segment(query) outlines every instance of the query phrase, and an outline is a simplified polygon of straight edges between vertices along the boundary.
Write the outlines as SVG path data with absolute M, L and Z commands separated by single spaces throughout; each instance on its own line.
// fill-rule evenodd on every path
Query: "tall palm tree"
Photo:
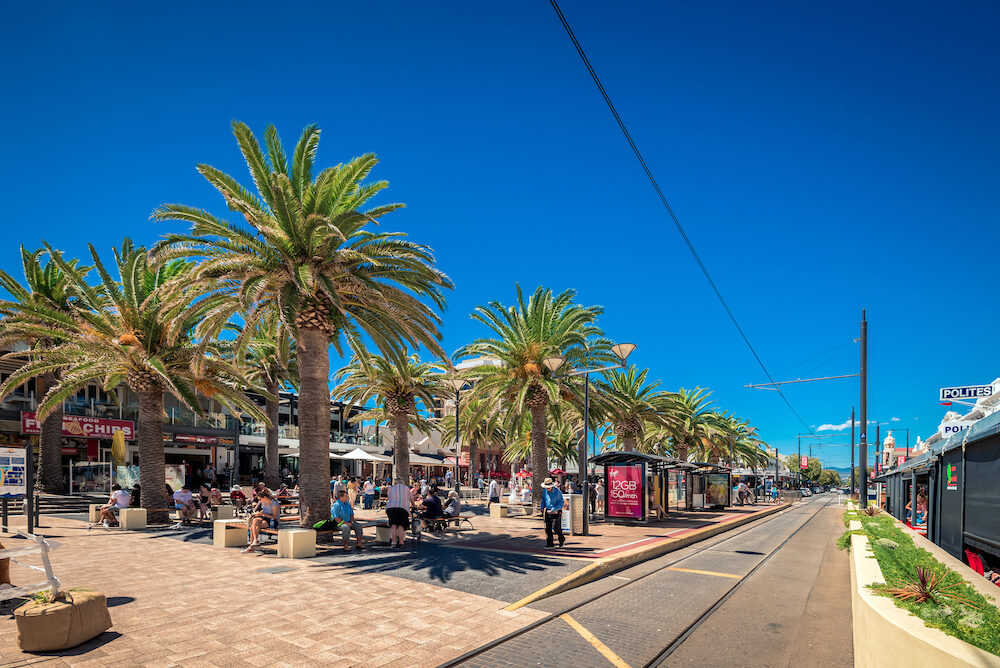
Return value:
M 47 252 L 43 249 L 29 251 L 21 246 L 21 255 L 24 285 L 5 271 L 0 270 L 0 285 L 9 293 L 11 298 L 0 302 L 0 341 L 7 344 L 26 342 L 32 346 L 34 355 L 40 354 L 51 342 L 46 329 L 38 330 L 30 326 L 31 313 L 38 309 L 70 316 L 72 295 L 66 275 L 52 259 L 42 262 Z M 39 475 L 35 485 L 47 492 L 57 494 L 64 493 L 61 453 L 63 406 L 60 402 L 41 423 Z M 55 382 L 55 374 L 49 371 L 36 378 L 37 392 L 40 398 Z M 78 268 L 78 260 L 67 260 L 70 266 Z M 17 317 L 23 313 L 27 318 Z
M 357 416 L 355 420 L 376 419 L 388 419 L 392 425 L 394 477 L 409 479 L 409 434 L 411 425 L 423 431 L 434 428 L 425 416 L 434 406 L 435 399 L 446 394 L 442 383 L 444 370 L 441 365 L 423 362 L 414 354 L 402 361 L 381 356 L 355 357 L 335 374 L 332 395 L 344 399 L 352 405 L 364 406 L 371 399 L 377 406 Z
M 459 440 L 469 444 L 469 464 L 470 484 L 472 484 L 473 475 L 478 466 L 479 447 L 493 447 L 502 448 L 506 441 L 506 434 L 498 407 L 487 398 L 463 401 L 458 425 L 460 438 L 456 439 L 456 416 L 445 416 L 439 421 L 443 444 Z
M 672 401 L 667 393 L 658 390 L 660 382 L 646 383 L 647 369 L 640 371 L 633 365 L 626 370 L 613 370 L 606 373 L 604 377 L 595 379 L 594 384 L 604 398 L 604 402 L 607 407 L 605 416 L 613 426 L 617 441 L 626 452 L 635 450 L 637 442 L 648 428 L 658 426 L 668 426 L 673 418 Z
M 483 357 L 499 361 L 499 365 L 479 365 L 467 373 L 478 378 L 468 399 L 486 399 L 507 407 L 504 423 L 509 434 L 514 438 L 530 424 L 533 495 L 536 505 L 541 501 L 541 485 L 547 473 L 547 407 L 551 402 L 558 401 L 566 388 L 579 388 L 579 378 L 562 378 L 563 389 L 543 363 L 546 358 L 560 355 L 564 358 L 563 371 L 611 361 L 610 344 L 595 322 L 603 309 L 597 306 L 584 307 L 574 303 L 575 291 L 567 290 L 557 295 L 547 288 L 539 287 L 527 300 L 518 284 L 516 303 L 509 307 L 495 301 L 475 309 L 471 317 L 491 329 L 493 337 L 477 339 L 457 351 L 459 356 Z
M 192 332 L 213 305 L 209 299 L 178 307 L 179 300 L 166 301 L 160 288 L 171 281 L 183 280 L 192 270 L 192 264 L 177 260 L 154 268 L 149 262 L 146 250 L 127 239 L 114 251 L 117 279 L 108 272 L 92 245 L 90 249 L 100 281 L 95 287 L 88 284 L 85 273 L 47 247 L 51 257 L 65 274 L 75 296 L 72 317 L 57 309 L 40 307 L 18 315 L 26 327 L 48 331 L 51 343 L 35 358 L 0 385 L 0 396 L 27 379 L 45 373 L 59 374 L 38 405 L 38 415 L 43 418 L 59 407 L 65 399 L 92 382 L 100 382 L 106 391 L 117 393 L 125 382 L 138 397 L 139 418 L 137 432 L 140 461 L 141 502 L 152 522 L 166 521 L 165 462 L 162 434 L 163 399 L 167 391 L 201 414 L 197 394 L 213 396 L 231 411 L 239 409 L 264 421 L 266 417 L 243 393 L 251 383 L 206 342 L 195 342 Z
M 718 412 L 715 421 L 715 433 L 701 443 L 700 456 L 714 462 L 725 460 L 733 464 L 744 463 L 750 466 L 754 466 L 766 460 L 766 454 L 762 448 L 764 442 L 756 435 L 756 428 L 751 427 L 749 421 L 724 412 Z
M 548 460 L 557 460 L 561 468 L 566 469 L 569 463 L 576 463 L 578 459 L 579 445 L 582 427 L 582 421 L 577 413 L 571 410 L 553 410 L 547 423 L 546 443 Z M 514 462 L 527 458 L 531 453 L 532 441 L 530 432 L 524 432 L 521 437 L 510 442 L 504 452 L 503 457 L 505 461 Z M 548 474 L 548 466 L 545 473 Z
M 369 226 L 402 204 L 384 204 L 364 209 L 371 198 L 388 186 L 385 181 L 364 182 L 378 160 L 370 153 L 314 174 L 314 160 L 321 132 L 315 125 L 305 128 L 289 161 L 274 126 L 268 127 L 265 138 L 266 155 L 248 126 L 234 122 L 236 141 L 249 167 L 256 194 L 216 168 L 201 163 L 197 169 L 222 195 L 230 209 L 242 216 L 246 223 L 226 221 L 200 209 L 178 204 L 163 205 L 152 214 L 155 220 L 180 220 L 193 225 L 190 234 L 171 234 L 155 248 L 158 259 L 197 258 L 202 260 L 191 278 L 192 285 L 208 294 L 226 297 L 198 329 L 202 336 L 219 329 L 239 312 L 250 327 L 275 303 L 295 339 L 300 373 L 299 428 L 302 526 L 309 526 L 329 515 L 329 344 L 341 355 L 346 348 L 365 356 L 365 336 L 385 355 L 402 361 L 408 351 L 423 345 L 441 357 L 438 310 L 444 306 L 444 291 L 453 284 L 436 266 L 430 248 L 404 240 L 402 233 L 371 232 Z
M 289 327 L 281 320 L 276 310 L 257 321 L 255 328 L 243 330 L 252 334 L 248 337 L 242 337 L 236 341 L 242 345 L 243 352 L 240 366 L 246 370 L 247 376 L 255 385 L 266 389 L 265 410 L 268 420 L 265 430 L 265 453 L 264 482 L 271 489 L 277 488 L 280 483 L 279 450 L 278 436 L 280 400 L 279 393 L 288 383 L 297 384 L 297 367 L 294 346 Z

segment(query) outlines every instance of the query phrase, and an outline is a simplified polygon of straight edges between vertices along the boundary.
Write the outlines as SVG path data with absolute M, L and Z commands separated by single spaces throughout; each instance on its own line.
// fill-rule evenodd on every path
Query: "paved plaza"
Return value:
M 678 537 L 718 523 L 733 522 L 767 506 L 738 507 L 717 512 L 675 513 L 665 522 L 638 527 L 596 522 L 589 537 L 570 536 L 563 550 L 546 550 L 540 519 L 517 517 L 490 519 L 482 502 L 470 503 L 475 530 L 425 535 L 418 549 L 392 550 L 374 543 L 371 529 L 366 533 L 370 549 L 344 553 L 337 544 L 326 544 L 315 558 L 300 560 L 277 559 L 272 546 L 252 555 L 213 547 L 208 523 L 176 531 L 153 529 L 141 532 L 89 528 L 81 516 L 43 516 L 41 533 L 61 544 L 52 554 L 52 563 L 64 589 L 80 587 L 103 592 L 108 596 L 114 627 L 94 641 L 57 656 L 22 654 L 16 647 L 16 627 L 9 614 L 0 619 L 0 665 L 206 665 L 229 666 L 296 665 L 433 666 L 542 618 L 546 613 L 528 606 L 509 612 L 504 607 L 598 559 Z M 36 580 L 38 575 L 16 565 L 12 568 L 15 584 Z M 357 511 L 361 519 L 384 519 L 382 511 Z M 12 526 L 24 525 L 19 516 Z

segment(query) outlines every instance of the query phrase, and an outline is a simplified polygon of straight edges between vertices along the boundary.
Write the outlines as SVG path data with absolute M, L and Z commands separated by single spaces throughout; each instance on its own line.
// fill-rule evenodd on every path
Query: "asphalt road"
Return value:
M 823 494 L 776 515 L 640 565 L 582 587 L 539 601 L 532 606 L 556 614 L 548 621 L 460 663 L 467 667 L 557 666 L 736 665 L 745 666 L 784 666 L 803 661 L 812 665 L 847 666 L 852 665 L 851 620 L 847 555 L 835 549 L 835 539 L 843 530 L 835 496 Z

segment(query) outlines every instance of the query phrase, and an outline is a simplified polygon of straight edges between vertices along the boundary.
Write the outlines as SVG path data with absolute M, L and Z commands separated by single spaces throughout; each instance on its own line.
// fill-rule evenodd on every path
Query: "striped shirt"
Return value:
M 395 508 L 410 509 L 410 490 L 406 485 L 398 484 L 393 484 L 388 489 L 388 496 L 386 508 Z

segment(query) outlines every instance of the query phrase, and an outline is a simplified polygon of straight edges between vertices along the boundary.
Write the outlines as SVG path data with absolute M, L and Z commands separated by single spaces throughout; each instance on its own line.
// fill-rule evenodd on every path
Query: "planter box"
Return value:
M 29 652 L 57 651 L 74 647 L 95 637 L 110 628 L 112 624 L 104 595 L 99 592 L 67 592 L 66 600 L 40 604 L 29 602 L 17 608 L 14 612 L 18 633 L 18 644 L 22 651 Z
M 895 605 L 893 599 L 875 594 L 867 585 L 885 582 L 880 567 L 871 550 L 867 536 L 856 534 L 851 536 L 851 584 L 853 620 L 854 658 L 856 668 L 914 666 L 953 666 L 1000 667 L 1000 657 L 973 646 L 936 628 L 926 626 L 922 619 Z

